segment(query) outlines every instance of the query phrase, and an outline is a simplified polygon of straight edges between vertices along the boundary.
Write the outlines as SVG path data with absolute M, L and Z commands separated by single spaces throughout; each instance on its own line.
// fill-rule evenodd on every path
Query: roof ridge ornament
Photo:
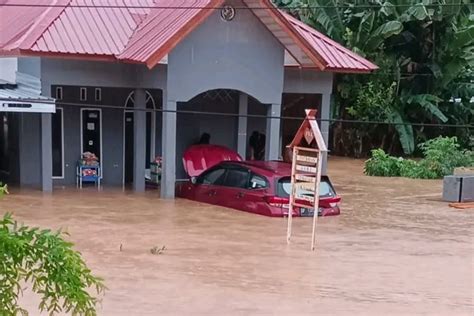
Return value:
M 223 20 L 228 22 L 233 20 L 235 16 L 235 8 L 230 5 L 224 5 L 221 9 L 220 13 L 221 17 Z

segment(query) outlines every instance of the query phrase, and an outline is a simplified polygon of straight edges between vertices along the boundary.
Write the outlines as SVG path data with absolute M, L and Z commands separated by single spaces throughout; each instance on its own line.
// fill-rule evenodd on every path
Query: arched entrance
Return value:
M 123 184 L 133 183 L 134 140 L 134 113 L 133 109 L 135 106 L 135 91 L 131 91 L 126 100 L 124 105 L 125 109 L 124 112 L 123 127 L 124 125 L 123 134 Z M 150 169 L 150 163 L 155 157 L 156 152 L 155 148 L 156 140 L 156 104 L 152 94 L 146 90 L 146 148 L 145 163 L 146 169 Z
M 206 133 L 210 135 L 210 143 L 224 146 L 239 152 L 245 160 L 250 135 L 255 131 L 264 134 L 266 133 L 266 118 L 256 117 L 246 117 L 247 114 L 263 116 L 267 114 L 268 105 L 261 103 L 256 99 L 243 92 L 232 89 L 213 89 L 200 93 L 186 102 L 178 102 L 177 109 L 180 113 L 177 114 L 176 152 L 176 175 L 178 180 L 187 178 L 182 163 L 182 156 L 185 150 L 190 146 L 197 143 L 202 135 Z M 181 113 L 186 111 L 199 113 Z

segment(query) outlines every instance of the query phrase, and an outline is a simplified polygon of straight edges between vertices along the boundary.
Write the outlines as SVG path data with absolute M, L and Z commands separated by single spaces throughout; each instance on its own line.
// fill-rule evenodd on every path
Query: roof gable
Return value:
M 306 117 L 296 133 L 292 141 L 292 142 L 287 146 L 291 148 L 301 146 L 304 139 L 308 145 L 312 147 L 312 143 L 320 152 L 327 152 L 327 147 L 320 130 L 316 120 L 316 116 L 317 110 L 313 109 L 306 109 Z

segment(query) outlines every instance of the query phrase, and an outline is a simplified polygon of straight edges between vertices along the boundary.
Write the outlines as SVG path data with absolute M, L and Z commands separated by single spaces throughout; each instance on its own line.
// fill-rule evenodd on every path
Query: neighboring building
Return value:
M 122 185 L 131 181 L 136 191 L 144 190 L 145 170 L 156 154 L 163 157 L 162 197 L 173 198 L 176 179 L 184 178 L 181 156 L 185 148 L 195 142 L 203 132 L 211 133 L 211 143 L 227 145 L 245 156 L 249 137 L 254 129 L 266 133 L 266 159 L 278 159 L 300 122 L 231 115 L 210 115 L 214 112 L 229 114 L 257 114 L 278 117 L 282 115 L 304 116 L 304 107 L 316 107 L 321 118 L 329 118 L 333 73 L 367 73 L 377 69 L 375 65 L 276 8 L 268 0 L 254 1 L 185 0 L 181 1 L 148 0 L 112 1 L 45 0 L 40 3 L 52 6 L 15 6 L 16 0 L 8 0 L 0 6 L 0 79 L 6 81 L 0 87 L 0 103 L 15 99 L 15 93 L 5 91 L 21 89 L 21 78 L 26 76 L 36 78 L 42 83 L 35 97 L 30 94 L 26 101 L 38 101 L 48 97 L 45 109 L 25 108 L 24 113 L 0 112 L 1 159 L 0 169 L 6 169 L 12 183 L 41 187 L 44 191 L 51 191 L 54 185 L 75 185 L 75 164 L 83 151 L 92 151 L 100 157 L 104 185 Z M 329 122 L 321 122 L 321 129 L 327 143 Z M 51 98 L 56 99 L 56 112 L 51 114 L 47 107 L 51 107 Z M 202 111 L 211 114 L 180 113 L 175 111 Z

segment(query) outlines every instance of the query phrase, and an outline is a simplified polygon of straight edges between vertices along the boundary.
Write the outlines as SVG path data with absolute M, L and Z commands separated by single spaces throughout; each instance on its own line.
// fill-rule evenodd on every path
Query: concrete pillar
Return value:
M 144 111 L 146 108 L 146 94 L 144 89 L 136 89 L 134 95 L 134 104 L 136 111 L 134 111 L 134 145 L 133 152 L 134 150 L 133 169 L 133 190 L 136 192 L 145 192 L 145 181 L 146 137 L 146 112 Z
M 320 127 L 323 138 L 327 146 L 329 146 L 329 128 L 330 122 L 328 121 L 330 117 L 331 95 L 332 94 L 327 93 L 326 94 L 322 94 L 321 113 L 321 123 Z M 322 173 L 323 175 L 327 175 L 327 153 L 324 153 L 323 156 Z
M 52 192 L 53 187 L 52 172 L 52 114 L 48 113 L 42 113 L 41 116 L 41 188 L 43 192 Z
M 177 113 L 175 112 L 177 109 L 177 102 L 169 100 L 164 102 L 163 109 L 162 149 L 162 156 L 163 162 L 161 184 L 161 198 L 167 199 L 171 199 L 175 197 L 176 171 L 176 131 Z
M 280 139 L 280 129 L 281 119 L 279 118 L 281 115 L 281 104 L 272 104 L 268 107 L 267 114 L 268 117 L 279 117 L 277 118 L 268 118 L 267 121 L 266 133 L 266 137 L 265 160 L 277 160 L 280 155 L 279 149 Z
M 247 117 L 241 116 L 242 115 L 248 115 L 248 95 L 241 92 L 239 95 L 239 106 L 238 129 L 238 133 L 237 146 L 239 155 L 244 159 L 246 158 L 247 140 Z

